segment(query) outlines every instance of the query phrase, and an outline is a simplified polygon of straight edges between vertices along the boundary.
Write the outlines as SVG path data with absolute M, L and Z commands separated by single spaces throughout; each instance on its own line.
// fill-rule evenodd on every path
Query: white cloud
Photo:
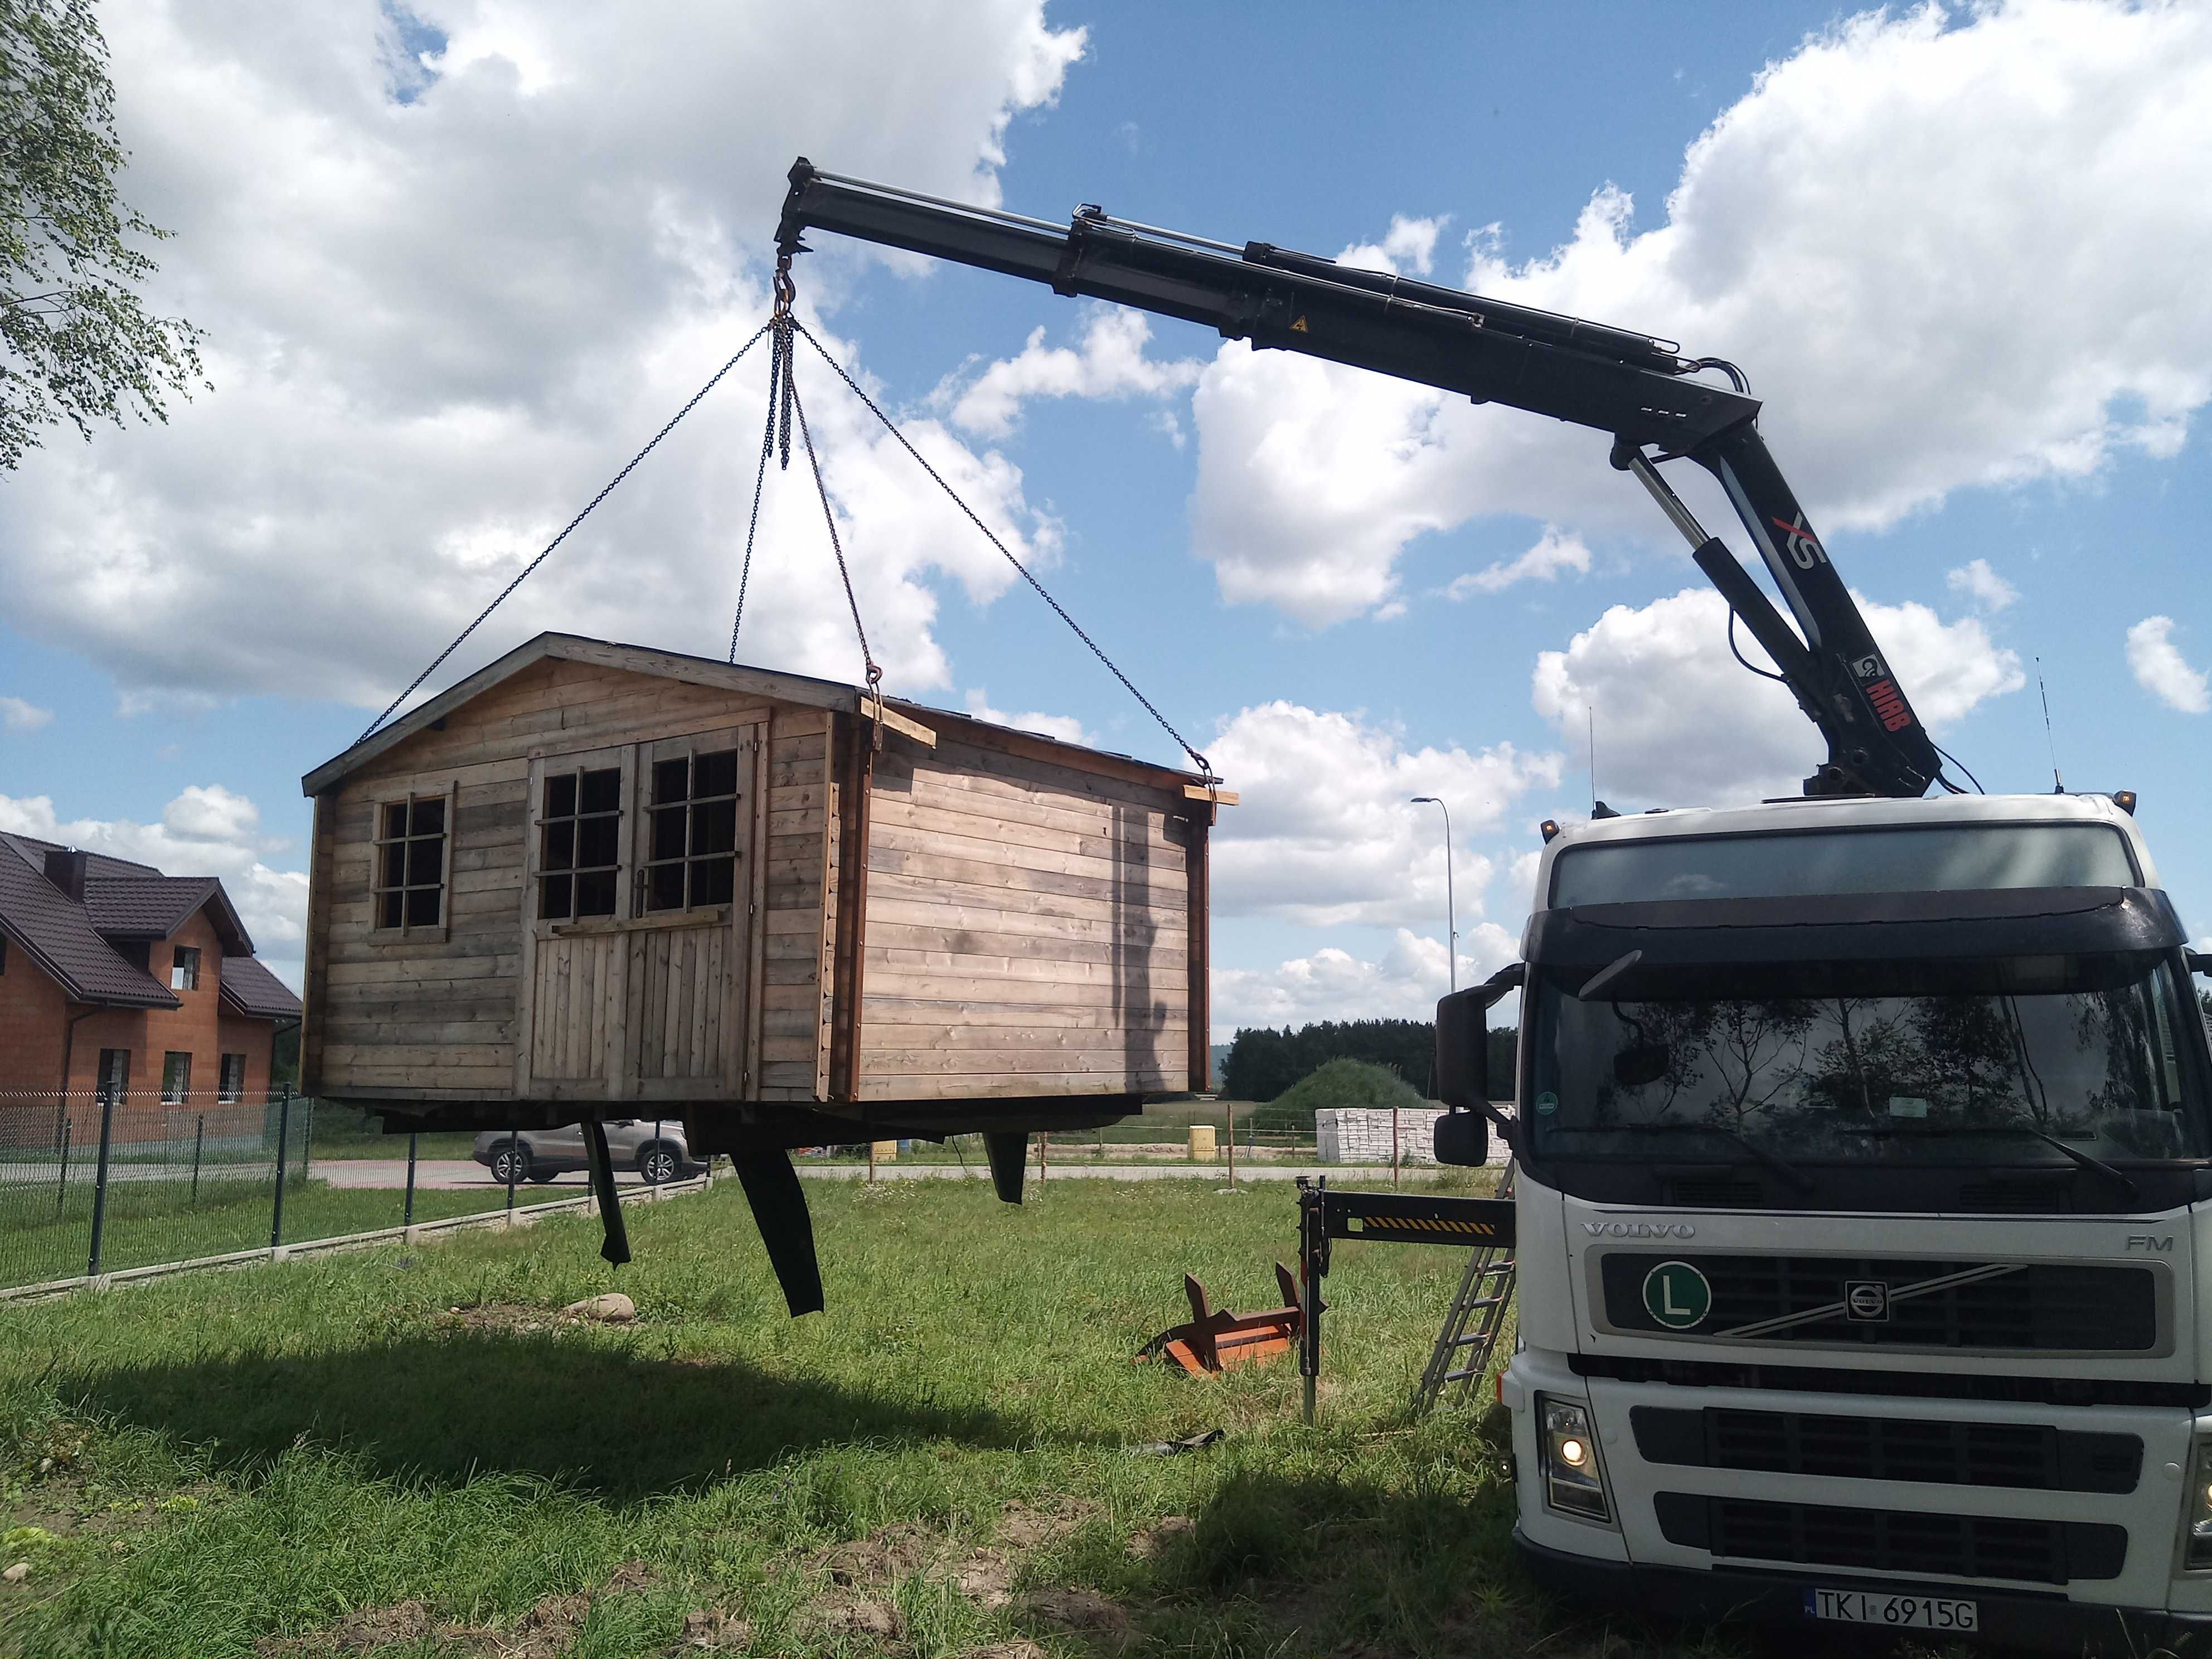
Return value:
M 132 696 L 280 691 L 379 704 L 432 655 L 766 317 L 764 249 L 795 150 L 945 196 L 994 204 L 1009 119 L 1052 100 L 1085 35 L 1046 27 L 1040 0 L 885 9 L 854 1 L 798 7 L 518 8 L 489 0 L 423 0 L 412 9 L 446 44 L 411 63 L 376 1 L 181 8 L 139 0 L 106 9 L 132 204 L 172 231 L 149 300 L 208 329 L 211 392 L 173 410 L 168 426 L 57 441 L 11 478 L 0 562 L 15 625 L 92 656 Z M 448 672 L 461 672 L 542 627 L 565 627 L 714 654 L 726 636 L 750 495 L 767 364 L 757 353 L 603 506 Z M 817 361 L 799 370 L 865 613 L 896 687 L 950 684 L 933 629 L 939 574 L 988 600 L 1012 574 Z M 813 494 L 802 472 L 774 481 L 747 611 L 751 660 L 849 677 L 858 659 Z M 1054 528 L 1027 506 L 1016 469 L 925 421 L 908 430 L 953 484 L 1025 556 L 1050 555 Z M 854 368 L 816 310 L 848 287 L 856 244 L 801 266 L 801 314 Z
M 34 731 L 48 724 L 53 717 L 52 710 L 32 703 L 26 700 L 10 696 L 0 696 L 0 727 L 10 731 Z
M 1885 526 L 1962 487 L 2090 476 L 2119 451 L 2171 458 L 2212 390 L 2212 308 L 2202 304 L 2200 274 L 2212 261 L 2212 202 L 2197 185 L 2212 167 L 2212 9 L 2112 0 L 1996 0 L 1951 14 L 1932 6 L 1852 17 L 1774 64 L 1690 147 L 1660 220 L 1639 229 L 1627 197 L 1609 185 L 1594 194 L 1567 243 L 1522 264 L 1504 260 L 1494 236 L 1474 236 L 1468 285 L 1497 298 L 1664 334 L 1742 365 L 1766 404 L 1760 425 L 1819 526 L 1833 530 Z M 1640 490 L 1607 470 L 1605 435 L 1285 353 L 1222 346 L 1194 394 L 1201 465 L 1193 506 L 1195 542 L 1231 602 L 1266 603 L 1316 627 L 1362 613 L 1390 597 L 1397 556 L 1414 537 L 1491 513 L 1525 514 L 1575 532 L 1660 531 Z
M 2018 589 L 1995 572 L 1985 558 L 1977 557 L 1963 567 L 1953 568 L 1946 574 L 1947 585 L 1953 592 L 1964 595 L 1983 611 L 1991 612 L 2005 610 L 2017 601 L 2020 596 Z
M 1525 580 L 1554 582 L 1564 569 L 1586 575 L 1590 568 L 1591 554 L 1578 537 L 1562 532 L 1557 526 L 1547 526 L 1538 543 L 1513 560 L 1494 563 L 1480 572 L 1465 573 L 1441 589 L 1442 596 L 1458 602 L 1478 593 L 1495 593 Z
M 1400 734 L 1345 713 L 1323 713 L 1279 700 L 1243 710 L 1222 724 L 1206 753 L 1243 803 L 1223 814 L 1212 842 L 1212 899 L 1218 917 L 1266 915 L 1311 924 L 1431 925 L 1446 908 L 1443 823 L 1436 807 L 1411 802 L 1415 794 L 1441 798 L 1450 811 L 1455 837 L 1453 873 L 1462 917 L 1476 917 L 1492 865 L 1468 839 L 1501 823 L 1514 799 L 1534 787 L 1556 785 L 1563 765 L 1559 755 L 1526 755 L 1507 743 L 1472 754 L 1461 748 L 1408 750 Z
M 1449 217 L 1412 217 L 1394 215 L 1389 229 L 1379 243 L 1355 244 L 1337 255 L 1337 264 L 1369 270 L 1425 277 L 1431 274 L 1435 246 L 1440 232 Z
M 1035 711 L 1011 714 L 990 707 L 985 689 L 978 687 L 966 692 L 964 711 L 975 719 L 1078 744 L 1095 744 L 1095 739 L 1086 732 L 1078 718 Z
M 1382 1018 L 1431 1019 L 1436 1001 L 1449 989 L 1446 948 L 1442 939 L 1400 927 L 1378 960 L 1368 960 L 1333 945 L 1265 969 L 1214 968 L 1211 976 L 1210 1006 L 1215 1041 L 1227 1041 L 1240 1026 L 1297 1027 L 1317 1021 Z M 1477 982 L 1518 956 L 1518 938 L 1494 922 L 1462 927 L 1458 981 L 1462 986 Z
M 2172 617 L 2160 615 L 2148 617 L 2130 628 L 2126 638 L 2127 659 L 2139 685 L 2166 705 L 2179 712 L 2198 714 L 2212 711 L 2212 684 L 2204 672 L 2192 668 L 2170 638 L 2176 623 Z
M 296 990 L 301 984 L 308 879 L 304 871 L 279 868 L 270 862 L 295 850 L 289 840 L 260 835 L 258 809 L 252 800 L 216 785 L 187 787 L 164 808 L 160 823 L 147 824 L 131 820 L 62 819 L 49 796 L 14 798 L 0 794 L 0 829 L 155 866 L 168 875 L 218 877 L 264 963 Z
M 1727 646 L 1728 607 L 1717 592 L 1694 587 L 1638 608 L 1614 605 L 1562 650 L 1540 653 L 1532 683 L 1533 706 L 1571 743 L 1583 735 L 1586 708 L 1595 712 L 1598 792 L 1613 804 L 1718 805 L 1793 792 L 1825 757 L 1820 738 L 1784 687 L 1753 676 L 1732 659 Z M 1990 697 L 2019 690 L 2025 683 L 2016 653 L 1995 646 L 1978 617 L 1947 623 L 1919 604 L 1882 605 L 1853 594 L 1924 724 L 1939 732 Z M 1740 628 L 1738 641 L 1751 660 L 1771 667 Z
M 1004 438 L 1016 429 L 1023 401 L 1031 398 L 1160 398 L 1194 386 L 1203 366 L 1194 359 L 1162 362 L 1146 357 L 1145 349 L 1151 337 L 1151 322 L 1139 312 L 1098 306 L 1089 319 L 1080 351 L 1044 345 L 1045 329 L 1033 330 L 1018 356 L 994 362 L 963 387 L 952 380 L 939 388 L 935 401 L 951 403 L 951 420 L 963 430 L 990 439 Z M 1170 439 L 1180 447 L 1183 440 L 1171 411 L 1164 411 Z

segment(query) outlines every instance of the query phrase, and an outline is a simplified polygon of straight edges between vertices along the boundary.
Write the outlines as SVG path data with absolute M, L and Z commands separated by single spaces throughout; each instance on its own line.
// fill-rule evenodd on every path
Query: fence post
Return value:
M 418 1133 L 410 1132 L 409 1148 L 403 1224 L 411 1228 L 416 1193 Z
M 110 1165 L 112 1121 L 116 1091 L 111 1089 L 102 1092 L 100 1133 L 97 1160 L 88 1260 L 88 1276 L 96 1276 L 100 1272 Z
M 287 1085 L 280 1098 L 278 1134 L 275 1167 L 276 1183 L 273 1204 L 270 1247 L 273 1251 L 281 1246 L 291 1088 Z
M 304 1181 L 311 1176 L 312 1164 L 313 1120 L 315 1114 L 315 1102 L 313 1097 L 303 1097 L 301 1102 L 305 1115 L 305 1127 L 303 1133 L 302 1159 L 301 1171 Z
M 195 1148 L 191 1187 L 191 1202 L 195 1207 L 200 1179 L 204 1130 L 204 1113 L 198 1115 L 196 1124 Z
M 521 1130 L 518 1125 L 512 1132 L 505 1208 L 510 1218 L 507 1224 L 511 1227 L 511 1216 L 515 1206 L 517 1182 L 522 1160 L 525 1155 L 520 1138 Z
M 1230 1188 L 1234 1188 L 1236 1178 L 1235 1153 L 1234 1101 L 1224 1101 L 1227 1131 L 1227 1183 Z
M 65 1114 L 60 1127 L 59 1149 L 59 1167 L 57 1203 L 57 1220 L 62 1217 L 64 1207 L 70 1146 L 70 1121 Z

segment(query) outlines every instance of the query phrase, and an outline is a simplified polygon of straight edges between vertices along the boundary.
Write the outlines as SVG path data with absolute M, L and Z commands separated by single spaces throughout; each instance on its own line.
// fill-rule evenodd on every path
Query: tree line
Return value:
M 1333 1060 L 1351 1059 L 1386 1067 L 1425 1097 L 1434 1097 L 1434 1022 L 1399 1019 L 1369 1019 L 1346 1022 L 1325 1021 L 1292 1029 L 1243 1028 L 1237 1030 L 1221 1069 L 1220 1092 L 1227 1098 L 1259 1103 L 1269 1102 Z M 1492 1075 L 1500 1079 L 1510 1077 L 1517 1032 L 1507 1027 L 1490 1031 Z

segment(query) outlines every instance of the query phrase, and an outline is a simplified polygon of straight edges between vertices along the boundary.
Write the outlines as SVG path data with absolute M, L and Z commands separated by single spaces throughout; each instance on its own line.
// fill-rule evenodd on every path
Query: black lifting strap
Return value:
M 759 1228 L 772 1267 L 785 1294 L 791 1316 L 823 1310 L 825 1301 L 807 1205 L 800 1182 L 787 1153 L 781 1149 L 733 1155 L 733 1164 Z
M 621 1266 L 632 1260 L 624 1220 L 615 1182 L 604 1122 L 593 1118 L 584 1124 L 586 1149 L 591 1184 L 603 1222 L 604 1240 L 600 1254 L 611 1266 Z

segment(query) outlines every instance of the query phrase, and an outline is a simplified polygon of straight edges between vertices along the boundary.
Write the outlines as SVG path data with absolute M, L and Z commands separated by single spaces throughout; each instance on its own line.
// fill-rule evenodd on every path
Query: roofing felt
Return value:
M 276 1019 L 298 1019 L 303 1012 L 299 999 L 261 963 L 251 957 L 226 957 L 220 966 L 221 1000 L 227 1009 L 248 1018 Z
M 125 960 L 102 939 L 84 907 L 72 902 L 46 879 L 19 847 L 16 856 L 0 857 L 0 928 L 76 1000 L 125 1006 L 175 1009 L 179 1000 L 144 970 Z
M 87 879 L 84 903 L 94 927 L 103 937 L 156 940 L 168 938 L 182 923 L 204 906 L 215 906 L 214 921 L 227 955 L 248 956 L 253 948 L 216 878 L 156 876 Z

